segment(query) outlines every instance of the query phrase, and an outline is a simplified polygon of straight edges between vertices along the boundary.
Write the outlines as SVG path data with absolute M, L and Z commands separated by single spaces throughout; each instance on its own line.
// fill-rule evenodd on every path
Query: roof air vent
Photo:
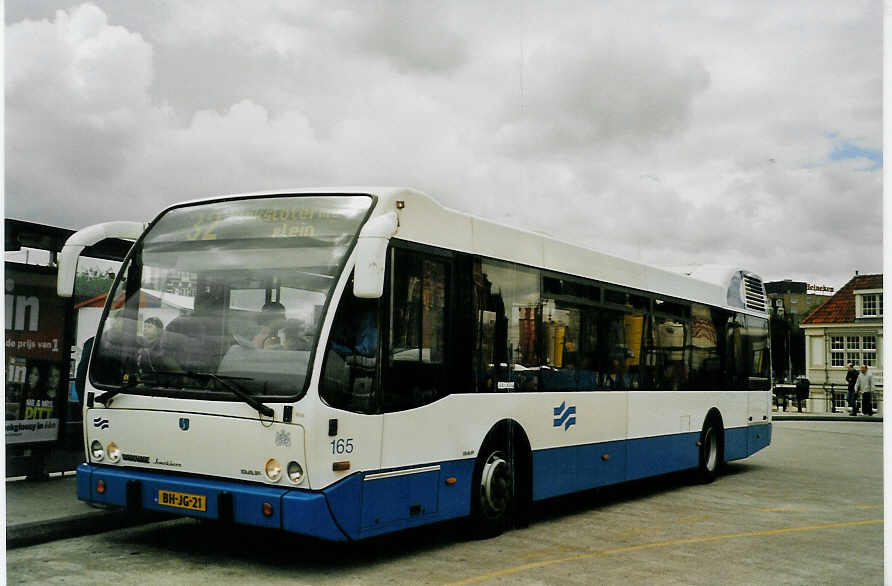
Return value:
M 736 271 L 733 275 L 730 282 L 727 295 L 728 305 L 734 307 L 739 307 L 756 311 L 765 312 L 767 307 L 767 298 L 761 278 L 754 274 L 746 271 Z
M 745 298 L 745 308 L 763 312 L 766 311 L 767 302 L 762 280 L 758 276 L 744 272 L 743 279 L 743 283 Z

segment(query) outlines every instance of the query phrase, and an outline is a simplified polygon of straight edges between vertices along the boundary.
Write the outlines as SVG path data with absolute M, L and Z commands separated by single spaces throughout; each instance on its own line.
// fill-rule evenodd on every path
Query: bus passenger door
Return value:
M 389 324 L 385 363 L 386 369 L 381 392 L 381 406 L 383 412 L 397 412 L 429 404 L 448 394 L 447 342 L 448 332 L 447 297 L 451 268 L 451 259 L 400 249 L 393 249 L 391 261 Z
M 448 315 L 453 261 L 447 256 L 398 248 L 391 249 L 388 291 L 389 308 L 382 362 L 382 381 L 380 396 L 380 409 L 383 414 L 381 473 L 366 476 L 363 485 L 362 529 L 372 533 L 419 523 L 438 513 L 441 481 L 439 463 L 460 454 L 460 438 L 449 439 L 453 434 L 448 433 L 448 419 L 437 407 L 426 407 L 449 394 L 450 334 Z
M 329 481 L 335 481 L 357 470 L 374 471 L 380 469 L 381 439 L 381 422 L 376 395 L 379 378 L 379 343 L 382 317 L 379 311 L 383 300 L 358 298 L 354 296 L 351 276 L 340 298 L 325 352 L 322 373 L 319 384 L 320 397 L 328 408 L 320 420 L 329 424 L 314 430 L 318 461 L 326 462 L 324 473 L 332 475 Z M 343 466 L 346 461 L 350 465 L 340 472 L 332 472 L 335 465 Z

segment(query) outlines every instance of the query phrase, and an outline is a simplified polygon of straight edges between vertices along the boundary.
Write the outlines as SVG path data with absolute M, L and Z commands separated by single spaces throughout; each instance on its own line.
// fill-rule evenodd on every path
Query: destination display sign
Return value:
M 322 237 L 355 233 L 372 203 L 371 196 L 313 196 L 309 197 L 287 197 L 235 200 L 178 208 L 167 213 L 153 229 L 146 239 L 146 243 L 153 243 L 268 238 Z

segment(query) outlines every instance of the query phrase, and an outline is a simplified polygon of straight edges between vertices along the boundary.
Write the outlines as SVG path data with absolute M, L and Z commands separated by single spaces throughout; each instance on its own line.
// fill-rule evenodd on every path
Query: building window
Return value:
M 863 364 L 873 367 L 877 365 L 877 336 L 831 336 L 831 367 L 845 367 L 849 362 L 858 367 Z
M 835 408 L 839 409 L 844 410 L 848 407 L 847 396 L 847 392 L 841 392 L 836 389 L 833 393 L 833 400 Z
M 855 365 L 860 365 L 861 359 L 861 341 L 859 336 L 846 336 L 846 355 L 845 362 L 846 364 L 851 363 Z
M 844 336 L 831 336 L 831 366 L 836 367 L 844 367 L 846 363 L 845 364 Z
M 875 336 L 864 336 L 861 338 L 862 346 L 862 363 L 866 364 L 871 367 L 876 365 L 877 348 Z
M 862 317 L 879 317 L 883 315 L 883 303 L 881 294 L 870 294 L 866 295 L 862 295 Z

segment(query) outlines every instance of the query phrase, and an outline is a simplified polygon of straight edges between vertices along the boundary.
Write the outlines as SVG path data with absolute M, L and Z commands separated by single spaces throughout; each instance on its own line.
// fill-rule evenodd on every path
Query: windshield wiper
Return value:
M 108 401 L 116 395 L 126 391 L 131 388 L 137 386 L 140 382 L 135 375 L 129 375 L 126 383 L 117 389 L 107 391 L 101 395 L 95 396 L 95 400 L 101 403 L 107 407 L 108 405 Z
M 195 379 L 208 378 L 217 382 L 232 392 L 250 406 L 257 410 L 260 414 L 270 417 L 274 417 L 274 410 L 251 395 L 233 381 L 238 380 L 254 380 L 247 377 L 237 377 L 220 375 L 210 372 L 184 371 L 153 371 L 148 375 L 170 375 L 185 376 Z M 145 381 L 141 381 L 135 376 L 131 376 L 127 383 L 118 389 L 110 390 L 96 397 L 95 400 L 100 402 L 107 406 L 107 402 L 113 397 Z
M 210 372 L 198 372 L 191 371 L 184 373 L 189 376 L 200 377 L 207 377 L 221 384 L 228 389 L 261 414 L 270 417 L 274 417 L 274 410 L 263 403 L 251 395 L 233 381 L 236 380 L 252 380 L 241 377 L 233 377 L 223 376 Z

